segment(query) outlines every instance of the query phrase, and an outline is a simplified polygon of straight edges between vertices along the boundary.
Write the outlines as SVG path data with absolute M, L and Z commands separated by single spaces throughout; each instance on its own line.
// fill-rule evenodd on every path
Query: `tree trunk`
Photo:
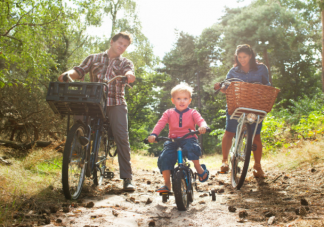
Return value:
M 111 38 L 115 35 L 115 32 L 117 20 L 117 15 L 118 9 L 120 2 L 119 0 L 115 3 L 114 2 L 110 3 L 111 5 L 111 13 L 110 11 L 112 18 L 112 23 Z
M 268 67 L 269 77 L 269 81 L 271 84 L 272 86 L 272 78 L 271 74 L 270 65 L 267 52 L 267 51 L 266 47 L 263 52 L 263 57 L 265 61 L 266 66 Z
M 198 86 L 197 93 L 197 102 L 198 110 L 201 114 L 201 106 L 200 91 L 200 72 L 197 72 L 197 88 Z M 198 136 L 199 143 L 201 147 L 201 150 L 202 154 L 204 153 L 203 150 L 204 152 L 203 145 L 203 136 L 201 135 Z
M 322 91 L 324 94 L 324 8 L 322 8 L 321 13 L 322 19 L 321 17 L 322 23 Z M 322 3 L 323 5 L 323 0 Z

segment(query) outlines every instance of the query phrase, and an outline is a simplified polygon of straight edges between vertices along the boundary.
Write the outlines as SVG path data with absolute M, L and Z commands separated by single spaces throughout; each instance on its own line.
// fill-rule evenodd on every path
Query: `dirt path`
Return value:
M 44 201 L 39 201 L 35 198 L 27 199 L 22 205 L 18 211 L 12 214 L 14 221 L 6 226 L 19 226 L 23 227 L 40 226 L 74 226 L 78 227 L 125 226 L 208 226 L 266 226 L 270 225 L 281 226 L 324 226 L 324 164 L 310 167 L 306 165 L 291 171 L 283 171 L 270 166 L 266 166 L 268 178 L 264 180 L 255 180 L 250 170 L 244 185 L 239 192 L 231 187 L 230 180 L 230 174 L 217 174 L 216 169 L 210 169 L 210 180 L 205 183 L 198 183 L 200 192 L 195 191 L 194 201 L 186 212 L 178 211 L 173 196 L 166 203 L 162 203 L 162 197 L 153 191 L 163 184 L 161 174 L 156 171 L 142 169 L 134 171 L 134 182 L 138 190 L 132 193 L 122 191 L 122 181 L 118 179 L 106 180 L 103 186 L 98 188 L 92 187 L 90 181 L 86 181 L 80 199 L 72 202 L 65 200 L 60 187 L 47 189 L 52 191 L 54 197 Z M 217 192 L 217 198 L 214 202 L 208 194 L 214 188 Z M 239 218 L 240 214 L 245 214 L 243 218 Z M 116 177 L 120 174 L 115 172 Z
M 190 206 L 189 210 L 185 212 L 178 212 L 173 195 L 166 203 L 162 203 L 162 197 L 153 191 L 162 184 L 162 177 L 157 171 L 141 170 L 136 170 L 134 180 L 137 190 L 133 193 L 122 192 L 122 181 L 117 179 L 107 180 L 104 186 L 97 188 L 86 186 L 80 199 L 74 203 L 69 201 L 52 205 L 48 205 L 48 209 L 43 209 L 42 220 L 37 222 L 46 226 L 79 226 L 83 227 L 120 226 L 203 226 L 266 226 L 270 224 L 278 226 L 324 226 L 324 207 L 324 165 L 311 168 L 306 167 L 290 172 L 282 172 L 273 168 L 268 172 L 269 176 L 266 180 L 258 181 L 252 177 L 250 170 L 246 182 L 240 192 L 231 188 L 229 174 L 216 175 L 216 170 L 211 170 L 211 179 L 206 183 L 199 183 L 199 189 L 206 192 L 195 192 L 194 201 Z M 208 193 L 213 188 L 218 191 L 216 201 L 212 201 Z M 245 212 L 247 216 L 239 219 L 239 212 Z M 21 227 L 30 225 L 17 225 Z M 230 206 L 232 212 L 228 211 Z
M 107 181 L 105 186 L 95 190 L 91 188 L 89 194 L 95 193 L 95 196 L 88 195 L 78 201 L 79 203 L 73 204 L 70 208 L 68 213 L 64 213 L 62 207 L 55 215 L 51 215 L 52 222 L 49 226 L 56 226 L 60 225 L 69 226 L 244 226 L 247 221 L 239 222 L 238 212 L 230 213 L 226 204 L 227 193 L 219 193 L 215 202 L 208 194 L 211 188 L 226 189 L 226 185 L 219 185 L 219 180 L 227 182 L 228 175 L 218 176 L 216 181 L 215 174 L 211 174 L 213 179 L 207 183 L 199 183 L 199 188 L 206 192 L 196 192 L 194 201 L 190 206 L 189 210 L 185 212 L 178 211 L 173 196 L 166 203 L 162 203 L 162 197 L 154 192 L 156 188 L 162 185 L 162 177 L 158 172 L 154 171 L 138 170 L 135 174 L 134 182 L 137 187 L 136 191 L 132 193 L 127 193 L 122 191 L 122 180 L 117 180 Z M 91 202 L 95 203 L 92 208 L 86 208 L 87 204 L 91 206 Z M 73 209 L 72 206 L 78 206 Z M 256 225 L 251 223 L 249 225 Z

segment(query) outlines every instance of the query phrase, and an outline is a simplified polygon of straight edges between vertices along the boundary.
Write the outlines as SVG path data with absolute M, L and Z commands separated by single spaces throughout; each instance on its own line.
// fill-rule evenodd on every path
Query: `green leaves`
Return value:
M 272 110 L 263 123 L 262 136 L 263 144 L 265 148 L 266 152 L 273 152 L 282 147 L 287 147 L 301 139 L 303 140 L 308 139 L 314 140 L 324 136 L 324 114 L 323 95 L 320 91 L 316 96 L 312 97 L 305 96 L 298 101 L 293 101 L 290 109 Z
M 49 69 L 55 65 L 52 54 L 48 52 L 48 45 L 53 37 L 55 37 L 58 26 L 61 22 L 63 11 L 61 5 L 61 1 L 44 1 L 40 2 L 31 0 L 25 1 L 18 4 L 13 1 L 8 0 L 4 4 L 0 4 L 1 16 L 5 20 L 1 20 L 0 25 L 0 43 L 2 44 L 0 62 L 0 78 L 7 78 L 6 82 L 14 80 L 18 80 L 23 82 L 29 84 L 40 78 L 40 75 L 49 75 L 50 73 Z

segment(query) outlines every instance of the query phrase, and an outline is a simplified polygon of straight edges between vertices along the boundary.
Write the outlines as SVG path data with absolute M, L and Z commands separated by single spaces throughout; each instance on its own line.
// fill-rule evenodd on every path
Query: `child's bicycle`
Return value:
M 63 191 L 66 199 L 77 199 L 81 193 L 85 176 L 90 177 L 95 185 L 101 185 L 104 178 L 113 178 L 115 173 L 106 171 L 106 162 L 109 156 L 115 156 L 116 152 L 112 155 L 110 151 L 116 149 L 116 147 L 108 119 L 106 115 L 108 84 L 120 77 L 123 83 L 127 83 L 127 78 L 123 76 L 117 76 L 105 83 L 93 83 L 75 82 L 66 74 L 63 78 L 64 81 L 74 82 L 74 83 L 55 82 L 51 82 L 46 99 L 55 113 L 59 113 L 62 115 L 68 115 L 68 132 L 63 154 L 62 177 L 62 181 Z M 82 119 L 77 120 L 69 130 L 69 121 L 70 115 L 83 115 Z
M 197 173 L 194 174 L 190 167 L 190 165 L 187 161 L 186 157 L 183 156 L 181 147 L 177 148 L 178 165 L 174 169 L 171 174 L 173 191 L 178 210 L 183 211 L 187 210 L 189 206 L 189 203 L 193 202 L 194 198 L 194 185 L 197 191 L 197 182 L 196 184 Z M 199 134 L 199 131 L 193 131 L 189 130 L 189 133 L 185 134 L 183 137 L 179 138 L 172 139 L 167 137 L 156 137 L 154 140 L 158 142 L 163 141 L 169 141 L 179 143 L 186 138 L 191 135 L 195 135 Z M 173 193 L 169 192 L 162 192 L 159 194 L 163 197 L 163 202 L 166 202 L 169 197 Z M 145 138 L 144 143 L 148 144 L 148 140 Z M 205 131 L 209 132 L 211 131 L 209 128 Z M 215 193 L 212 195 L 215 196 Z
M 255 136 L 258 125 L 266 118 L 267 112 L 263 110 L 251 108 L 239 107 L 234 110 L 229 119 L 234 119 L 238 121 L 237 129 L 236 130 L 235 139 L 232 143 L 230 151 L 231 174 L 231 178 L 232 186 L 239 190 L 243 186 L 247 173 L 250 161 L 251 151 L 256 151 L 256 144 L 252 144 Z M 231 84 L 231 82 L 237 81 L 237 79 L 232 80 L 225 80 L 220 83 L 221 89 L 216 90 L 216 94 L 222 89 L 227 86 Z M 274 88 L 269 87 L 276 93 L 271 95 L 274 96 L 273 103 L 271 99 L 270 106 L 271 104 L 270 111 L 274 101 L 280 89 L 273 90 Z M 251 124 L 256 123 L 254 131 L 252 133 Z M 230 105 L 227 99 L 228 107 Z M 248 99 L 250 97 L 244 97 Z M 250 84 L 245 86 L 250 86 Z M 267 95 L 263 95 L 264 97 Z

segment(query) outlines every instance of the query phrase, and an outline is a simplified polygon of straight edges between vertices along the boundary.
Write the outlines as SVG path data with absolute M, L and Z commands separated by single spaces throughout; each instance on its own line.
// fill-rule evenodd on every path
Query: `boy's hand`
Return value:
M 202 126 L 198 128 L 199 133 L 201 134 L 205 134 L 206 132 L 207 126 Z
M 152 135 L 148 137 L 148 142 L 151 143 L 155 143 L 153 142 L 157 143 L 155 140 L 156 136 Z

